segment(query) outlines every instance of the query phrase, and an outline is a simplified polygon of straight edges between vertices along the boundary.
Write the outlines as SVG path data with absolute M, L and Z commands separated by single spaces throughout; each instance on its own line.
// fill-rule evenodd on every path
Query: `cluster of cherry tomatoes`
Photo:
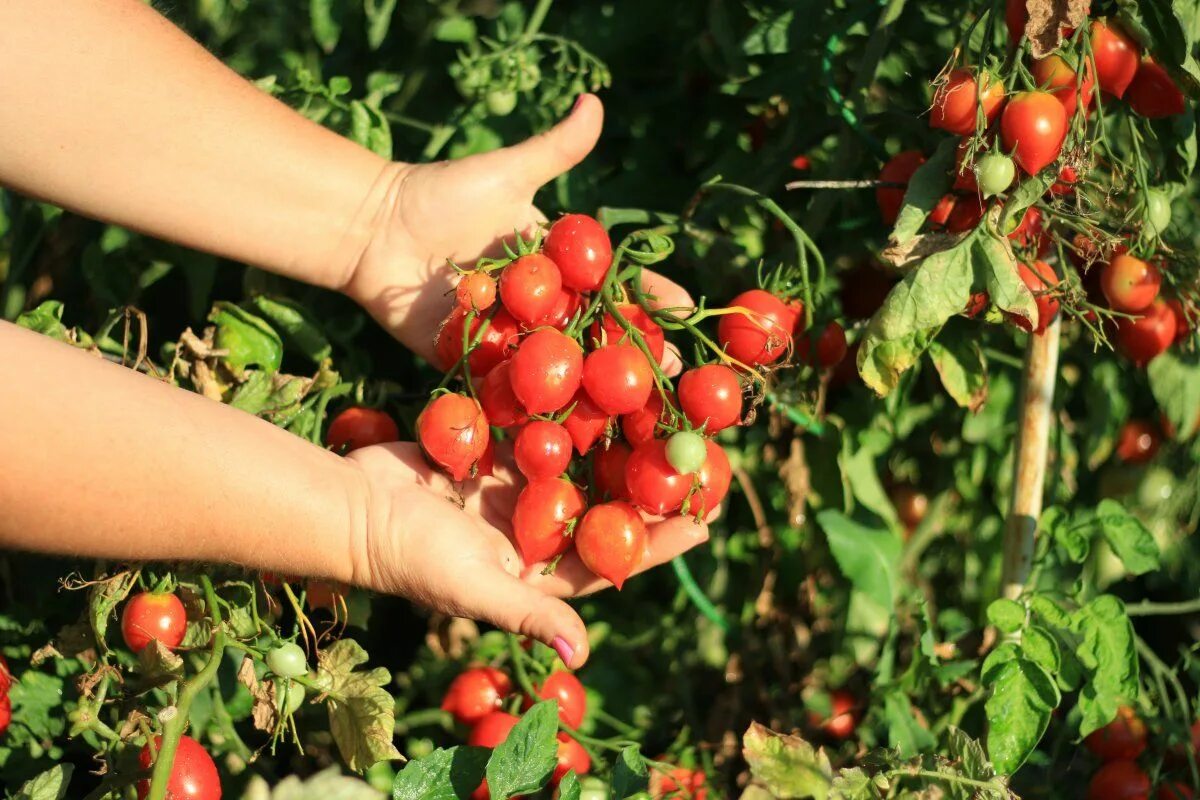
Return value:
M 1152 781 L 1136 760 L 1147 748 L 1147 726 L 1132 707 L 1122 706 L 1113 722 L 1085 737 L 1085 747 L 1104 762 L 1089 781 L 1087 800 L 1149 800 L 1152 789 Z M 1154 795 L 1157 800 L 1191 800 L 1195 795 L 1189 784 L 1183 780 L 1168 777 L 1161 780 Z M 1168 753 L 1169 761 L 1180 762 L 1180 753 Z M 1200 726 L 1198 722 L 1193 728 L 1193 741 Z
M 609 235 L 593 217 L 570 213 L 551 225 L 540 245 L 519 243 L 516 255 L 461 274 L 454 307 L 435 338 L 439 365 L 450 376 L 463 377 L 462 391 L 438 390 L 417 420 L 417 438 L 427 458 L 458 482 L 491 474 L 496 434 L 511 441 L 515 465 L 526 480 L 511 520 L 515 543 L 527 565 L 552 563 L 573 546 L 585 567 L 618 587 L 638 567 L 647 545 L 647 530 L 642 516 L 684 513 L 701 519 L 715 511 L 728 491 L 732 474 L 726 453 L 712 438 L 722 430 L 743 423 L 746 401 L 761 367 L 777 365 L 796 350 L 808 356 L 810 342 L 792 339 L 799 325 L 802 306 L 759 288 L 741 293 L 724 308 L 702 313 L 719 318 L 715 342 L 699 331 L 690 308 L 662 308 L 640 290 L 640 273 L 620 281 Z M 683 371 L 675 385 L 661 365 L 668 355 L 666 329 L 690 333 L 714 360 Z M 841 360 L 847 348 L 841 326 L 830 326 L 812 346 L 814 359 L 826 367 Z

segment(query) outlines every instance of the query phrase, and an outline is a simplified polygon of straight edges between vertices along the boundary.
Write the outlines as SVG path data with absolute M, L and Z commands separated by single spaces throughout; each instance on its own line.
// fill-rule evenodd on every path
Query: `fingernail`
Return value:
M 572 114 L 580 106 L 584 98 L 584 94 L 580 94 L 582 95 L 577 96 L 572 108 Z
M 552 642 L 552 646 L 556 651 L 564 664 L 569 667 L 574 653 L 574 649 L 570 645 L 563 637 L 555 637 Z

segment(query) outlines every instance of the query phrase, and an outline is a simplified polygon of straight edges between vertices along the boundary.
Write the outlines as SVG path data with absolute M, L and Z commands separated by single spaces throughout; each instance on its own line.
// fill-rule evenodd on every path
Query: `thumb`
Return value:
M 581 162 L 591 151 L 597 142 L 603 125 L 604 111 L 602 102 L 594 94 L 581 94 L 570 114 L 549 131 L 530 138 L 502 152 L 515 158 L 525 170 L 527 179 L 535 189 L 552 180 Z
M 457 600 L 462 605 L 461 614 L 488 622 L 502 629 L 536 639 L 555 649 L 566 666 L 573 669 L 582 666 L 588 658 L 589 650 L 585 625 L 574 609 L 562 600 L 547 595 L 497 567 L 475 576 Z

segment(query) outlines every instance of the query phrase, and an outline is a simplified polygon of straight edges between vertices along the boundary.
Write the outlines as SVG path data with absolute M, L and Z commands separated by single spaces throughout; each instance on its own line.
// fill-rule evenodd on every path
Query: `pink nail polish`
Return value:
M 570 645 L 563 637 L 555 637 L 552 642 L 552 645 L 560 657 L 564 665 L 569 666 L 574 653 L 574 649 Z

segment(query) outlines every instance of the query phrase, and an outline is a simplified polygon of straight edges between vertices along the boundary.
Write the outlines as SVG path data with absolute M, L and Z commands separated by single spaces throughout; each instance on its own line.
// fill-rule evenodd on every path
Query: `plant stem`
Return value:
M 682 556 L 677 556 L 670 561 L 679 581 L 687 596 L 694 606 L 707 618 L 719 627 L 723 632 L 728 632 L 731 625 L 699 586 Z
M 539 32 L 554 0 L 539 0 L 538 4 L 531 14 L 524 33 L 524 39 L 528 41 L 534 37 Z
M 510 655 L 518 684 L 528 697 L 535 698 L 539 696 L 525 668 L 523 661 L 523 653 L 517 636 L 513 634 L 507 634 Z
M 1021 595 L 1031 570 L 1038 519 L 1041 514 L 1049 445 L 1049 437 L 1053 416 L 1053 400 L 1057 371 L 1060 336 L 1060 318 L 1056 318 L 1042 334 L 1031 334 L 1028 341 L 1022 381 L 1023 385 L 1015 463 L 1015 473 L 1003 547 L 1003 561 L 1001 591 L 1004 598 L 1015 599 Z

